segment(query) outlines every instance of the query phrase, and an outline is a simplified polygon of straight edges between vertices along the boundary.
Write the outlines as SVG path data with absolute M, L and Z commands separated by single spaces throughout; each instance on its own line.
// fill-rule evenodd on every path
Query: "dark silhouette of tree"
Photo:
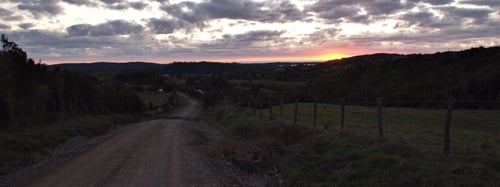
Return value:
M 33 60 L 14 42 L 9 40 L 4 34 L 1 35 L 2 49 L 0 52 L 0 123 L 3 128 L 10 126 L 12 127 L 39 124 L 52 119 L 58 119 L 69 114 L 91 113 L 132 114 L 141 113 L 146 109 L 141 99 L 134 93 L 125 89 L 101 87 L 96 80 L 87 76 L 83 76 L 77 73 L 57 68 L 50 70 L 40 61 L 37 63 Z

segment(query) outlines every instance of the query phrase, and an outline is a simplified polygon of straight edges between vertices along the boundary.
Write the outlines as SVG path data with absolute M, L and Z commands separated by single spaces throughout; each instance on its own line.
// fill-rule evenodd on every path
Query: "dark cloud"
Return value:
M 131 2 L 129 3 L 130 7 L 131 7 L 137 10 L 142 10 L 148 6 L 148 4 L 143 2 Z
M 70 4 L 79 5 L 94 6 L 96 6 L 96 3 L 89 0 L 61 0 L 63 1 Z
M 129 8 L 129 5 L 124 3 L 119 3 L 115 4 L 109 4 L 105 6 L 105 7 L 109 9 L 120 10 L 124 10 Z
M 261 30 L 263 31 L 252 31 L 241 34 L 226 34 L 221 38 L 209 43 L 205 43 L 195 46 L 195 50 L 202 56 L 207 56 L 225 59 L 233 57 L 260 57 L 277 55 L 277 53 L 282 53 L 287 50 L 288 43 L 286 42 L 288 39 L 281 36 L 286 32 L 282 31 Z
M 363 4 L 366 6 L 364 6 L 369 15 L 377 15 L 390 14 L 394 13 L 398 11 L 407 9 L 407 6 L 401 2 L 399 1 L 392 1 L 386 0 L 388 1 L 378 1 L 366 4 Z
M 124 10 L 129 9 L 132 5 L 136 6 L 131 8 L 133 8 L 134 8 L 138 7 L 139 9 L 142 3 L 143 2 L 135 3 L 130 3 L 126 1 L 122 0 L 100 0 L 101 3 L 103 3 L 102 7 L 104 7 L 108 9 L 119 10 Z
M 460 1 L 460 3 L 465 4 L 469 4 L 481 6 L 498 7 L 500 7 L 500 2 L 497 0 L 467 0 L 463 1 Z
M 60 0 L 40 0 L 36 1 L 24 1 L 20 3 L 22 4 L 17 5 L 17 9 L 29 11 L 32 15 L 38 18 L 41 16 L 54 16 L 64 12 L 63 8 L 58 4 Z
M 398 23 L 399 26 L 401 26 L 413 25 L 425 27 L 432 26 L 432 25 L 436 20 L 437 18 L 433 13 L 425 11 L 424 12 L 408 13 L 403 15 L 400 19 L 402 21 L 406 21 L 407 23 L 408 24 Z
M 184 2 L 177 4 L 164 5 L 160 8 L 176 18 L 184 20 L 193 24 L 204 25 L 204 22 L 209 20 L 225 18 L 230 19 L 236 19 L 256 21 L 267 22 L 284 22 L 301 20 L 305 18 L 306 14 L 302 13 L 296 6 L 288 1 L 283 1 L 277 4 L 255 2 L 247 0 L 238 1 L 234 0 L 211 0 L 197 4 L 192 2 Z M 190 9 L 186 12 L 182 9 Z
M 455 1 L 453 0 L 422 0 L 422 2 L 428 3 L 434 5 L 442 5 L 449 4 Z
M 367 22 L 371 18 L 375 19 L 379 16 L 389 15 L 398 12 L 406 10 L 413 7 L 415 5 L 411 3 L 403 3 L 402 1 L 384 0 L 379 1 L 371 0 L 350 1 L 346 0 L 320 0 L 305 9 L 307 10 L 305 11 L 317 13 L 318 17 L 328 20 L 330 22 L 339 22 L 343 21 L 360 22 Z M 365 10 L 367 12 L 366 15 L 360 15 L 361 10 Z
M 484 22 L 489 21 L 489 14 L 494 12 L 492 10 L 486 9 L 480 9 L 460 8 L 448 6 L 435 8 L 438 10 L 445 16 L 437 16 L 432 13 L 428 11 L 419 12 L 413 13 L 407 13 L 401 16 L 400 19 L 402 21 L 407 21 L 408 25 L 413 25 L 421 27 L 436 28 L 443 28 L 457 26 L 461 26 L 466 23 L 467 18 L 471 19 L 479 25 Z
M 102 2 L 106 4 L 112 4 L 121 3 L 124 1 L 122 0 L 99 0 Z
M 249 42 L 249 43 L 266 41 L 270 41 L 281 40 L 281 35 L 285 32 L 283 31 L 251 31 L 243 34 L 231 35 L 226 35 L 225 39 L 230 39 L 231 41 L 242 42 Z
M 283 1 L 280 3 L 274 3 L 276 4 L 271 3 L 267 5 L 270 9 L 271 11 L 267 13 L 269 14 L 267 20 L 264 21 L 273 22 L 284 22 L 302 20 L 308 16 L 308 15 L 298 9 L 297 6 L 289 1 Z
M 462 19 L 457 17 L 451 16 L 447 16 L 441 17 L 434 15 L 432 12 L 424 11 L 423 12 L 409 13 L 403 15 L 400 18 L 401 21 L 405 21 L 406 23 L 402 22 L 398 23 L 398 27 L 412 26 L 412 25 L 420 27 L 423 27 L 420 29 L 435 28 L 444 28 L 452 26 L 454 26 L 462 24 Z
M 487 18 L 489 14 L 493 12 L 492 10 L 486 9 L 475 9 L 465 8 L 449 7 L 445 7 L 439 9 L 446 13 L 446 15 L 451 16 L 465 17 L 469 18 L 482 19 Z
M 33 53 L 38 54 L 34 56 L 37 56 L 46 53 L 48 48 L 55 48 L 61 50 L 61 53 L 65 53 L 64 49 L 79 48 L 83 48 L 87 47 L 100 48 L 103 46 L 99 39 L 90 37 L 86 38 L 76 37 L 66 37 L 61 33 L 39 30 L 30 30 L 28 31 L 18 31 L 6 33 L 10 38 L 18 43 L 28 50 L 27 51 L 31 54 Z
M 71 26 L 66 29 L 67 33 L 71 36 L 105 36 L 120 35 L 137 34 L 141 33 L 144 29 L 141 25 L 133 23 L 128 22 L 123 20 L 115 20 L 104 23 L 96 25 L 84 24 L 80 24 Z
M 418 3 L 425 3 L 433 5 L 444 5 L 449 4 L 455 1 L 456 0 L 408 0 L 409 2 Z
M 201 23 L 203 22 L 203 18 L 192 13 L 185 13 L 182 8 L 193 10 L 196 6 L 196 4 L 192 2 L 182 2 L 182 3 L 170 5 L 165 5 L 161 7 L 162 10 L 166 12 L 172 16 L 182 20 L 184 20 L 190 23 Z
M 167 19 L 161 20 L 163 19 L 157 19 L 153 18 L 148 21 L 148 25 L 152 32 L 156 34 L 168 34 L 173 33 L 173 32 L 176 28 L 176 21 L 171 19 Z
M 454 43 L 458 42 L 463 44 L 470 43 L 489 38 L 496 38 L 500 30 L 500 26 L 495 27 L 479 27 L 475 28 L 463 29 L 460 27 L 445 29 L 435 32 L 426 32 L 402 34 L 401 33 L 389 35 L 381 36 L 357 36 L 351 37 L 347 39 L 353 44 L 358 45 L 378 45 L 382 42 L 395 42 L 402 43 L 404 47 L 411 48 L 418 48 L 418 46 L 433 45 L 437 48 L 441 45 Z M 433 48 L 432 50 L 438 50 Z
M 31 28 L 35 26 L 33 23 L 21 23 L 23 24 L 19 24 L 18 26 L 23 29 L 26 30 Z
M 0 24 L 0 29 L 4 29 L 7 30 L 11 28 L 11 26 L 1 23 Z
M 336 8 L 340 6 L 348 6 L 362 4 L 374 2 L 374 0 L 359 0 L 355 1 L 349 0 L 320 0 L 318 1 L 309 7 L 308 6 L 308 11 L 318 12 L 322 12 L 329 11 Z
M 226 34 L 221 38 L 211 43 L 199 45 L 200 50 L 216 50 L 231 51 L 237 54 L 237 51 L 256 52 L 256 50 L 260 52 L 265 51 L 271 50 L 272 46 L 278 44 L 282 43 L 287 38 L 283 38 L 284 31 L 274 31 L 264 30 L 260 31 L 251 31 L 246 33 L 233 35 L 231 34 Z
M 325 43 L 330 42 L 334 39 L 341 30 L 336 28 L 327 28 L 329 29 L 325 29 L 319 30 L 311 34 L 306 38 L 304 39 L 306 40 L 301 42 L 308 42 L 313 43 L 319 45 L 321 45 Z
M 351 7 L 344 6 L 340 6 L 326 11 L 321 11 L 318 16 L 321 18 L 331 20 L 336 20 L 342 18 L 349 18 L 354 17 L 358 15 L 358 10 Z
M 1 17 L 3 21 L 19 21 L 23 20 L 23 17 L 21 16 L 15 15 L 13 11 L 6 9 L 0 7 L 0 17 Z
M 99 36 L 95 37 L 83 36 L 76 36 L 68 37 L 68 35 L 63 33 L 39 30 L 31 30 L 27 31 L 15 31 L 5 33 L 8 37 L 20 45 L 27 51 L 28 51 L 30 56 L 36 59 L 49 60 L 58 60 L 70 59 L 74 61 L 76 59 L 84 59 L 95 58 L 96 60 L 111 59 L 116 59 L 118 56 L 132 58 L 140 56 L 149 56 L 153 55 L 158 56 L 166 52 L 166 49 L 161 49 L 158 42 L 150 42 L 155 40 L 149 36 L 140 37 L 132 36 L 128 37 L 108 36 Z

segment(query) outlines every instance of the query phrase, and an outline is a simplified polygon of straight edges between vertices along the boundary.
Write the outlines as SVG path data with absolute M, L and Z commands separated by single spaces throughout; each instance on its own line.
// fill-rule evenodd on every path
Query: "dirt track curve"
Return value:
M 19 185 L 26 186 L 152 186 L 226 186 L 220 176 L 224 176 L 213 165 L 201 151 L 197 150 L 197 146 L 192 145 L 193 129 L 200 129 L 203 124 L 185 119 L 196 117 L 198 108 L 198 102 L 184 95 L 180 95 L 188 100 L 188 105 L 173 115 L 171 119 L 163 119 L 148 121 L 131 125 L 123 130 L 112 134 L 102 142 L 72 158 L 55 164 L 36 176 L 26 179 Z

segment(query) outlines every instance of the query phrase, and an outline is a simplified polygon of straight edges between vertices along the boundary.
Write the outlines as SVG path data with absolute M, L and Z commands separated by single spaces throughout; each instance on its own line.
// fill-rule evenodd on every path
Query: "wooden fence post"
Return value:
M 238 96 L 237 101 L 237 108 L 238 112 L 241 112 L 242 108 L 241 106 L 242 104 L 240 96 Z
M 295 102 L 294 115 L 294 124 L 297 124 L 297 120 L 298 108 L 298 101 L 296 98 Z
M 340 104 L 340 125 L 341 131 L 343 130 L 344 126 L 344 122 L 345 106 L 345 101 L 343 97 Z
M 281 95 L 280 104 L 280 117 L 283 117 L 283 101 L 284 103 L 283 99 L 283 95 Z
M 317 119 L 317 99 L 314 100 L 313 115 L 313 126 L 316 127 Z
M 450 98 L 448 104 L 448 108 L 446 117 L 445 121 L 444 130 L 444 149 L 443 147 L 444 154 L 446 157 L 449 153 L 450 139 L 450 127 L 451 125 L 452 113 L 454 105 L 454 99 L 452 98 Z
M 262 109 L 263 111 L 262 107 L 262 103 L 260 102 L 259 102 L 259 117 L 262 118 L 263 116 L 263 114 Z
M 378 129 L 379 137 L 383 137 L 384 136 L 383 131 L 383 120 L 382 109 L 382 105 L 383 103 L 382 98 L 377 98 L 377 108 L 378 124 Z
M 255 102 L 252 103 L 253 112 L 253 116 L 256 116 L 256 113 L 257 107 Z M 249 102 L 250 102 L 250 101 L 249 100 Z
M 273 110 L 272 111 L 273 106 L 272 103 L 268 102 L 269 110 L 269 120 L 272 120 Z

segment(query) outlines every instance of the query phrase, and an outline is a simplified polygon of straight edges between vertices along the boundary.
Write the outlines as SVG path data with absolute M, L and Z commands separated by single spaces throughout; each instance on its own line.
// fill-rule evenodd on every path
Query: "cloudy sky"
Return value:
M 242 0 L 159 0 L 139 1 L 117 0 L 0 0 L 0 31 L 23 47 L 33 59 L 41 59 L 46 63 L 61 63 L 107 61 L 149 61 L 163 63 L 175 61 L 199 61 L 203 60 L 232 62 L 293 61 L 318 61 L 356 55 L 381 52 L 396 53 L 429 53 L 439 51 L 458 50 L 480 46 L 500 46 L 500 0 Z

